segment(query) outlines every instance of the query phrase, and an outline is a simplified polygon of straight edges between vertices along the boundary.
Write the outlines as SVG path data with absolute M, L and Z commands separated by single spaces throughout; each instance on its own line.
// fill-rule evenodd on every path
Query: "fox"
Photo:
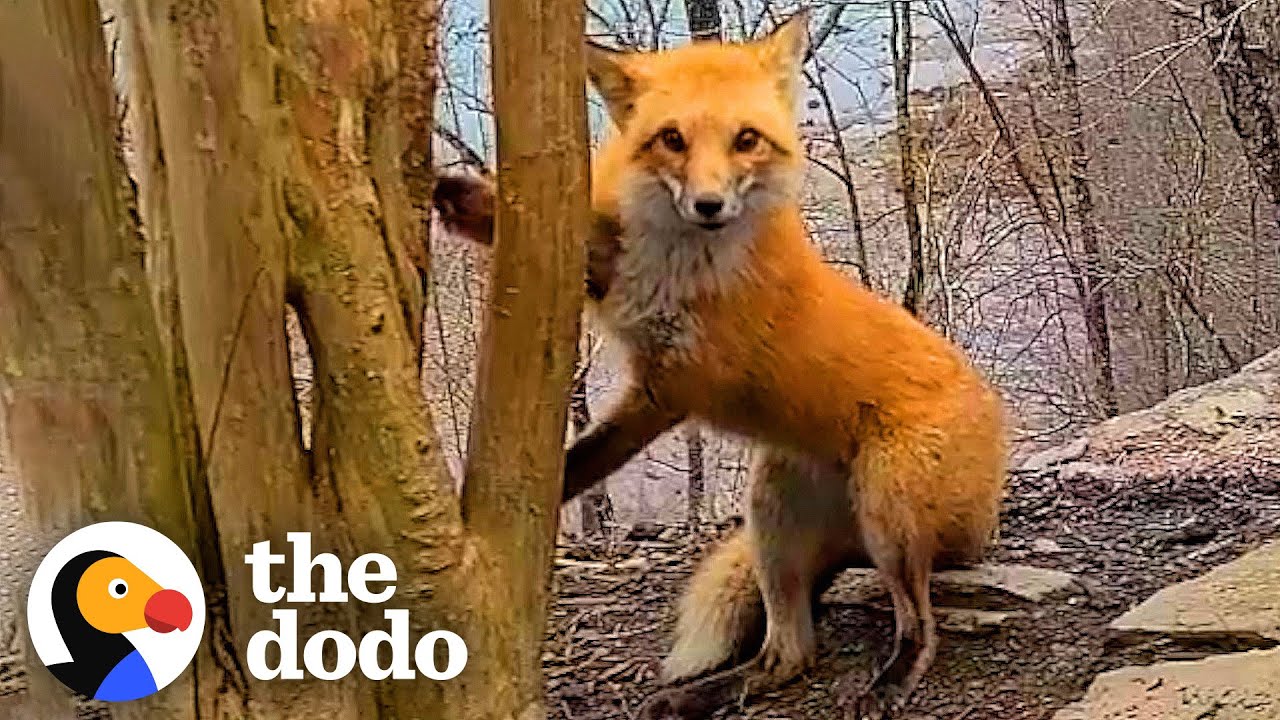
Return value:
M 898 305 L 855 283 L 825 262 L 806 232 L 799 201 L 805 158 L 796 120 L 801 68 L 807 49 L 808 14 L 801 11 L 762 39 L 739 43 L 698 43 L 656 52 L 619 51 L 587 42 L 586 71 L 615 127 L 592 161 L 592 208 L 596 221 L 587 242 L 586 290 L 597 320 L 623 345 L 630 381 L 618 404 L 570 444 L 566 454 L 563 497 L 567 501 L 614 472 L 659 436 L 683 421 L 694 421 L 751 440 L 754 450 L 743 525 L 701 561 L 679 603 L 672 647 L 662 666 L 663 685 L 640 709 L 641 718 L 698 718 L 792 682 L 816 662 L 814 603 L 840 570 L 873 567 L 892 601 L 894 629 L 891 649 L 866 682 L 844 681 L 837 701 L 851 717 L 888 718 L 902 710 L 932 664 L 940 642 L 929 591 L 932 571 L 979 562 L 996 537 L 1007 455 L 1003 401 L 957 346 Z M 445 177 L 432 198 L 446 229 L 491 243 L 494 185 L 483 177 Z

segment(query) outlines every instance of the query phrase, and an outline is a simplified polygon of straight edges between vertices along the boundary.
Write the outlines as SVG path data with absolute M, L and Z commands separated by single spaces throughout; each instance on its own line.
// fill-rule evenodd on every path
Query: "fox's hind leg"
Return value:
M 832 464 L 815 463 L 769 449 L 758 460 L 753 475 L 745 532 L 752 551 L 753 568 L 764 604 L 766 619 L 765 641 L 754 659 L 724 671 L 676 685 L 653 696 L 640 713 L 648 720 L 672 718 L 690 719 L 704 717 L 721 706 L 742 701 L 785 684 L 803 672 L 813 661 L 816 649 L 812 610 L 818 583 L 829 581 L 835 568 L 844 567 L 855 552 L 858 537 L 849 508 L 847 470 Z
M 929 585 L 938 545 L 938 500 L 929 497 L 930 481 L 939 472 L 927 445 L 883 442 L 865 445 L 855 466 L 857 517 L 865 549 L 892 599 L 895 623 L 893 642 L 889 656 L 860 690 L 853 690 L 848 678 L 840 702 L 849 717 L 859 720 L 887 718 L 903 708 L 936 656 L 939 641 L 929 595 Z

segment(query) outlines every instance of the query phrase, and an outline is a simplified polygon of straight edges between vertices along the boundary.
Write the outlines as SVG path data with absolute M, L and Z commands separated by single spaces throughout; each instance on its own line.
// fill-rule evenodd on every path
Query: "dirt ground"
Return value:
M 1011 480 L 995 562 L 1024 564 L 1074 573 L 1083 592 L 1033 604 L 1009 600 L 1003 605 L 1019 613 L 986 635 L 944 631 L 943 645 L 934 667 L 904 715 L 904 720 L 1041 720 L 1080 697 L 1096 674 L 1117 667 L 1245 649 L 1237 646 L 1190 646 L 1166 639 L 1124 645 L 1106 629 L 1111 619 L 1162 587 L 1187 579 L 1234 558 L 1280 532 L 1280 469 L 1269 463 L 1238 463 L 1230 473 L 1135 478 L 1106 472 L 1015 474 Z M 693 536 L 668 528 L 658 540 L 624 540 L 563 548 L 556 575 L 558 597 L 544 655 L 552 717 L 573 720 L 629 717 L 656 687 L 655 674 L 673 624 L 673 604 L 696 559 L 713 541 L 714 529 Z M 887 608 L 829 603 L 819 621 L 820 655 L 812 673 L 780 691 L 740 707 L 721 710 L 715 718 L 835 718 L 834 691 L 842 677 L 861 683 L 875 660 L 887 653 L 891 618 Z

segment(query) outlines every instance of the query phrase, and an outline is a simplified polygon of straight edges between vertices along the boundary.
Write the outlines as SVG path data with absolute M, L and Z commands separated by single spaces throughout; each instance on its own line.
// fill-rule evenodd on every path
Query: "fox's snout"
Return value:
M 735 189 L 714 187 L 707 189 L 673 179 L 668 179 L 667 184 L 673 195 L 673 202 L 683 220 L 699 225 L 707 229 L 718 229 L 736 219 L 742 214 L 743 204 L 741 196 Z

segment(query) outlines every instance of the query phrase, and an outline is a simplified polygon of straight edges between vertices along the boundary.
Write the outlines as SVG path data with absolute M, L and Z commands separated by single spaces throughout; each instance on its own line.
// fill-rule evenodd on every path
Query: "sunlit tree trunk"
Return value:
M 140 0 L 115 0 L 115 21 L 126 27 L 134 193 L 121 162 L 98 8 L 81 0 L 0 3 L 0 384 L 13 447 L 38 532 L 54 537 L 92 520 L 129 519 L 156 527 L 181 543 L 198 563 L 209 601 L 209 623 L 194 672 L 155 698 L 112 710 L 120 717 L 542 718 L 541 645 L 560 484 L 566 401 L 577 341 L 587 189 L 580 2 L 494 3 L 493 18 L 502 182 L 493 297 L 463 496 L 448 474 L 420 385 L 426 189 L 429 184 L 434 3 L 224 1 L 172 7 Z M 264 682 L 249 677 L 242 654 L 252 633 L 274 627 L 268 606 L 254 600 L 244 559 L 252 543 L 311 530 L 317 551 L 388 553 L 400 568 L 395 607 L 409 608 L 415 633 L 450 628 L 467 639 L 472 661 L 454 682 Z M 292 388 L 284 320 L 286 305 L 296 309 L 314 361 L 312 437 L 305 443 Z M 380 607 L 353 603 L 303 607 L 303 635 L 323 627 L 357 635 L 385 626 Z M 12 701 L 15 717 L 69 717 L 68 694 L 34 672 L 30 692 Z

